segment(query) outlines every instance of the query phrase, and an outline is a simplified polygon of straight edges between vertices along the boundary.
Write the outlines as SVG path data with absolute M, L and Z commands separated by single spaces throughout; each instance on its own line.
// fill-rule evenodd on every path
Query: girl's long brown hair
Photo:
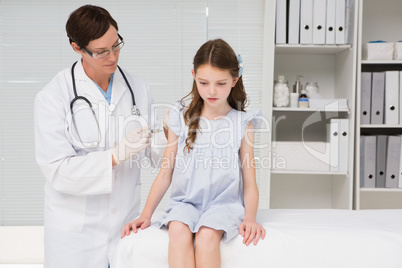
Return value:
M 225 70 L 229 70 L 232 77 L 239 77 L 239 63 L 235 53 L 228 43 L 221 39 L 214 39 L 216 40 L 211 40 L 203 44 L 197 52 L 193 61 L 195 74 L 200 65 L 209 64 L 214 67 Z M 189 152 L 193 147 L 199 128 L 199 122 L 204 102 L 200 96 L 197 89 L 196 82 L 193 81 L 192 91 L 189 94 L 182 98 L 182 104 L 187 97 L 191 97 L 191 103 L 186 108 L 184 112 L 184 119 L 189 128 L 185 148 Z M 240 77 L 236 84 L 232 89 L 227 99 L 230 106 L 235 109 L 243 112 L 247 103 L 247 96 L 243 84 L 242 77 Z

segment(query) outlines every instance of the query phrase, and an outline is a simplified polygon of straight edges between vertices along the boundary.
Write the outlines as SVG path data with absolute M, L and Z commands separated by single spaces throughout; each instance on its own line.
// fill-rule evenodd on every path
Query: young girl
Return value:
M 168 142 L 161 169 L 152 186 L 144 209 L 139 218 L 123 226 L 122 237 L 129 234 L 131 229 L 136 233 L 138 228 L 144 229 L 148 227 L 153 213 L 171 183 L 172 187 L 171 199 L 166 209 L 166 214 L 158 226 L 168 226 L 169 234 L 169 267 L 220 267 L 220 242 L 223 236 L 224 241 L 228 241 L 240 233 L 244 237 L 243 243 L 247 245 L 251 243 L 256 244 L 265 237 L 265 229 L 256 220 L 258 201 L 258 191 L 256 183 L 253 146 L 254 138 L 254 128 L 258 127 L 256 118 L 257 112 L 244 112 L 247 97 L 243 86 L 240 63 L 233 50 L 225 41 L 219 39 L 206 42 L 201 46 L 194 58 L 192 74 L 194 78 L 192 92 L 182 99 L 170 112 Z M 182 100 L 191 95 L 191 102 L 187 107 Z

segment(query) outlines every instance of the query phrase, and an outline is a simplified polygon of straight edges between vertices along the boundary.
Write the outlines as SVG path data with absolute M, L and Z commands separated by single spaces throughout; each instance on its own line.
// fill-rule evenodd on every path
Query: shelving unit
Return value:
M 355 140 L 359 141 L 361 135 L 389 135 L 402 134 L 402 125 L 378 125 L 360 124 L 361 96 L 361 82 L 360 78 L 363 71 L 372 72 L 390 70 L 398 70 L 402 71 L 402 61 L 398 60 L 384 61 L 380 61 L 362 60 L 362 45 L 374 40 L 381 40 L 394 42 L 402 39 L 400 32 L 400 26 L 402 23 L 402 18 L 399 11 L 402 10 L 402 1 L 396 0 L 386 0 L 382 1 L 372 0 L 361 0 L 359 6 L 359 27 L 357 67 L 357 96 L 356 108 L 357 112 L 356 121 L 356 135 Z M 356 141 L 355 168 L 355 199 L 354 201 L 356 209 L 402 209 L 402 189 L 396 188 L 360 188 L 360 143 Z
M 271 167 L 268 175 L 270 202 L 270 208 L 320 208 L 353 209 L 353 177 L 355 109 L 356 78 L 357 34 L 358 0 L 355 0 L 355 7 L 352 24 L 352 43 L 343 45 L 301 45 L 275 44 L 274 36 L 270 36 L 267 45 L 269 55 L 273 55 L 274 61 L 273 72 L 267 75 L 272 82 L 268 89 L 269 101 L 267 105 L 272 115 L 272 131 L 270 135 Z M 275 146 L 280 142 L 286 143 L 290 142 L 299 147 L 314 144 L 323 148 L 328 144 L 327 128 L 331 118 L 338 118 L 349 119 L 348 167 L 347 171 L 337 172 L 330 171 L 330 167 L 325 158 L 328 151 L 317 151 L 318 155 L 322 154 L 322 158 L 318 157 L 313 158 L 318 164 L 316 169 L 313 163 L 309 169 L 295 169 L 275 166 L 276 162 L 280 156 L 275 154 Z M 289 83 L 289 87 L 291 91 L 297 75 L 303 75 L 302 82 L 304 87 L 308 81 L 317 82 L 320 88 L 319 93 L 324 99 L 335 99 L 340 98 L 347 99 L 348 107 L 339 109 L 329 108 L 307 108 L 273 107 L 272 101 L 273 91 L 273 80 L 282 74 Z M 275 17 L 275 8 L 269 11 L 268 17 Z M 300 163 L 308 160 L 300 158 Z M 267 4 L 276 1 L 266 1 Z

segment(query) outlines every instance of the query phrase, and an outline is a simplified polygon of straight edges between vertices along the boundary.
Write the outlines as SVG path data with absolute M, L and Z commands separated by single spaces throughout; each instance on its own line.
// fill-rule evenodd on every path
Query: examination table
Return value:
M 238 236 L 227 243 L 221 242 L 221 250 L 222 268 L 256 268 L 263 267 L 282 268 L 287 267 L 296 268 L 336 268 L 402 268 L 402 210 L 359 210 L 313 209 L 271 209 L 269 210 L 260 210 L 258 214 L 258 220 L 266 229 L 266 239 L 260 241 L 257 246 L 251 245 L 247 247 L 242 242 L 242 237 Z M 140 267 L 153 268 L 168 268 L 168 233 L 166 229 L 160 229 L 152 226 L 144 230 L 139 230 L 137 234 L 132 233 L 120 241 L 112 268 L 136 268 Z

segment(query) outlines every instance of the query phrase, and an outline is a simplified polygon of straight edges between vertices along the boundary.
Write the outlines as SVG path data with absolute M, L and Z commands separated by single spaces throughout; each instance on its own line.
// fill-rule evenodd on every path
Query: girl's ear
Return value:
M 194 69 L 191 70 L 194 80 L 196 80 L 196 76 L 194 70 Z
M 232 87 L 234 87 L 238 81 L 239 79 L 239 77 L 234 77 L 233 80 Z

